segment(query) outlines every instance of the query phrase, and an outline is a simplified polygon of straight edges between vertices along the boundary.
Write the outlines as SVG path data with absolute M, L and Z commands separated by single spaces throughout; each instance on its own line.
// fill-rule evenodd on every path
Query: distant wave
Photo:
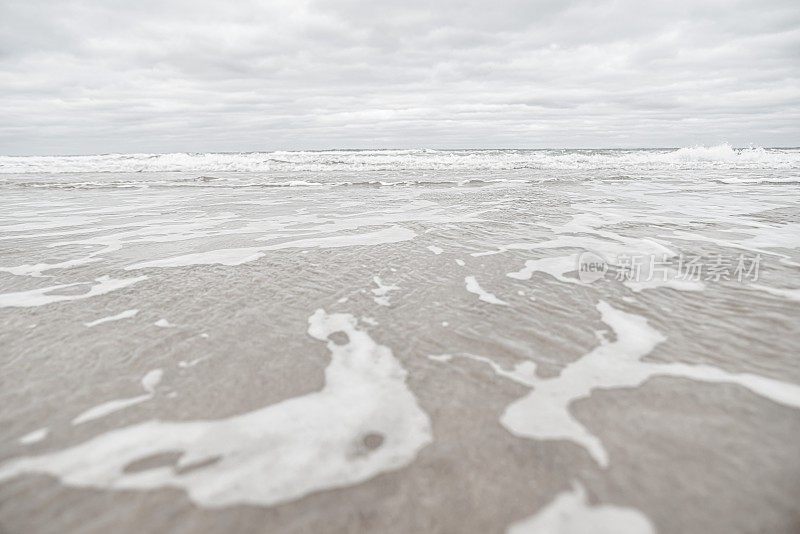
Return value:
M 460 170 L 471 171 L 527 169 L 564 170 L 654 168 L 702 168 L 800 169 L 800 149 L 736 148 L 725 144 L 711 147 L 689 147 L 677 149 L 622 150 L 376 150 L 288 151 L 235 153 L 112 154 L 85 156 L 0 156 L 0 174 L 21 173 L 90 173 L 177 172 L 207 173 L 212 172 L 323 172 L 331 170 L 344 171 Z
M 259 179 L 251 174 L 244 175 L 244 180 L 229 176 L 223 179 L 208 179 L 204 177 L 185 179 L 167 179 L 162 175 L 156 175 L 159 179 L 130 179 L 126 176 L 121 179 L 83 181 L 71 179 L 70 173 L 43 173 L 44 179 L 39 178 L 33 179 L 30 173 L 22 173 L 30 179 L 16 179 L 0 178 L 0 187 L 44 189 L 106 189 L 137 188 L 141 189 L 154 188 L 184 188 L 188 187 L 205 188 L 274 188 L 365 187 L 403 187 L 407 186 L 434 187 L 464 187 L 506 183 L 539 183 L 552 180 L 540 178 L 528 180 L 516 178 L 503 178 L 481 179 L 477 178 L 463 179 L 454 178 L 450 180 L 430 178 L 419 179 L 369 180 L 325 180 L 321 178 L 316 181 Z M 147 177 L 137 172 L 137 176 Z

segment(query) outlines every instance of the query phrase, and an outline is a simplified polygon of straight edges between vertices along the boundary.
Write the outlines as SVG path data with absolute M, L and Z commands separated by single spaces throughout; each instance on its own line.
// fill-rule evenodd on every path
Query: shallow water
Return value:
M 800 459 L 800 321 L 800 151 L 716 148 L 673 151 L 396 151 L 0 159 L 0 384 L 0 527 L 8 532 L 203 531 L 296 531 L 581 532 L 590 524 L 597 532 L 795 532 L 799 529 Z

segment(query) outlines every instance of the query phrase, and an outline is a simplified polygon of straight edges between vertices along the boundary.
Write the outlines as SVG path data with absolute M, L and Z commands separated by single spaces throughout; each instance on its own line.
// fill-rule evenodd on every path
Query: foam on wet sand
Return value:
M 375 303 L 381 306 L 390 306 L 391 304 L 388 292 L 397 291 L 401 289 L 399 286 L 384 283 L 380 277 L 376 276 L 372 278 L 377 287 L 371 290 L 375 296 L 373 299 Z
M 493 294 L 483 289 L 478 282 L 475 276 L 467 276 L 464 280 L 467 291 L 474 294 L 478 295 L 479 300 L 492 304 L 501 305 L 508 305 L 506 302 L 500 299 Z
M 183 488 L 196 505 L 215 508 L 240 504 L 270 505 L 293 500 L 316 491 L 356 484 L 384 472 L 396 470 L 412 462 L 421 448 L 432 442 L 430 422 L 406 384 L 406 372 L 387 347 L 377 344 L 368 334 L 358 328 L 356 319 L 349 314 L 329 314 L 319 309 L 309 319 L 308 334 L 326 344 L 331 353 L 323 389 L 225 419 L 176 422 L 154 420 L 101 434 L 79 445 L 49 454 L 13 459 L 0 466 L 0 482 L 27 473 L 45 473 L 57 477 L 65 485 L 121 490 L 142 490 L 167 487 Z M 130 470 L 130 465 L 177 450 L 180 454 L 174 465 L 162 465 L 146 470 Z M 328 338 L 337 332 L 346 335 L 347 341 L 340 344 Z
M 33 431 L 20 437 L 18 441 L 20 444 L 27 445 L 37 443 L 45 439 L 49 433 L 49 429 L 45 427 Z
M 109 276 L 101 276 L 92 283 L 74 283 L 58 285 L 25 291 L 0 294 L 0 308 L 11 307 L 35 307 L 60 302 L 79 300 L 105 294 L 128 287 L 147 278 L 147 276 L 123 279 L 114 279 Z M 89 284 L 89 290 L 80 294 L 51 294 L 55 291 Z
M 83 324 L 87 327 L 92 327 L 109 322 L 117 321 L 134 317 L 138 313 L 138 309 L 129 309 L 114 315 L 100 318 L 93 321 L 87 322 Z
M 111 414 L 147 401 L 153 398 L 155 393 L 155 389 L 162 379 L 163 373 L 162 369 L 155 369 L 150 371 L 142 378 L 141 383 L 145 393 L 137 396 L 108 401 L 84 411 L 72 420 L 72 425 L 78 425 L 107 416 Z
M 612 328 L 617 338 L 613 341 L 603 339 L 595 349 L 564 368 L 558 376 L 551 378 L 540 378 L 535 375 L 533 362 L 523 362 L 510 371 L 504 370 L 489 358 L 470 355 L 460 355 L 488 363 L 497 374 L 532 388 L 531 392 L 507 406 L 500 419 L 501 424 L 514 435 L 539 440 L 569 440 L 584 448 L 601 467 L 609 466 L 608 453 L 600 440 L 582 423 L 571 414 L 570 405 L 577 400 L 590 397 L 594 390 L 638 387 L 651 378 L 657 376 L 681 377 L 704 382 L 736 384 L 770 400 L 800 410 L 800 386 L 748 373 L 731 373 L 709 365 L 642 362 L 642 358 L 665 340 L 664 336 L 650 325 L 644 317 L 624 312 L 602 301 L 597 306 L 603 322 Z M 451 357 L 439 361 L 449 361 Z
M 413 239 L 417 233 L 400 226 L 393 226 L 388 228 L 361 234 L 343 235 L 296 240 L 269 246 L 214 250 L 206 252 L 190 254 L 159 260 L 142 262 L 130 265 L 125 269 L 130 270 L 160 267 L 160 268 L 218 264 L 232 266 L 239 265 L 254 261 L 264 256 L 265 252 L 279 250 L 297 248 L 333 248 L 393 243 Z
M 636 509 L 606 504 L 591 505 L 587 501 L 586 490 L 579 483 L 574 483 L 572 490 L 559 493 L 555 499 L 535 514 L 511 525 L 507 530 L 508 534 L 654 534 L 655 529 L 648 517 Z

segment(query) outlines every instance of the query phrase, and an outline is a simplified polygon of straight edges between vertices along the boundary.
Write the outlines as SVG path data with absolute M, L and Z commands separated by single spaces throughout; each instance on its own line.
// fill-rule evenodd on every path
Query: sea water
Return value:
M 793 531 L 798 513 L 800 413 L 800 150 L 721 147 L 654 150 L 410 150 L 0 157 L 0 419 L 0 524 L 12 531 L 116 530 L 309 530 L 577 532 L 731 531 Z

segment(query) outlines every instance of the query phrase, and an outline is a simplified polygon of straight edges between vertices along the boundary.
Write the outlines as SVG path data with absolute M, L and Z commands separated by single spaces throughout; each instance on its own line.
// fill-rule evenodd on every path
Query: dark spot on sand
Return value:
M 378 433 L 370 433 L 365 435 L 363 439 L 363 443 L 366 448 L 370 450 L 375 450 L 383 444 L 385 438 L 382 434 Z
M 178 466 L 175 470 L 176 474 L 181 475 L 216 464 L 222 459 L 223 456 L 217 455 L 182 466 Z
M 334 332 L 329 335 L 329 339 L 337 345 L 346 345 L 349 341 L 349 337 L 343 332 Z
M 174 466 L 184 453 L 180 451 L 168 451 L 170 452 L 157 453 L 131 462 L 126 465 L 123 470 L 124 473 L 135 473 L 167 466 Z

